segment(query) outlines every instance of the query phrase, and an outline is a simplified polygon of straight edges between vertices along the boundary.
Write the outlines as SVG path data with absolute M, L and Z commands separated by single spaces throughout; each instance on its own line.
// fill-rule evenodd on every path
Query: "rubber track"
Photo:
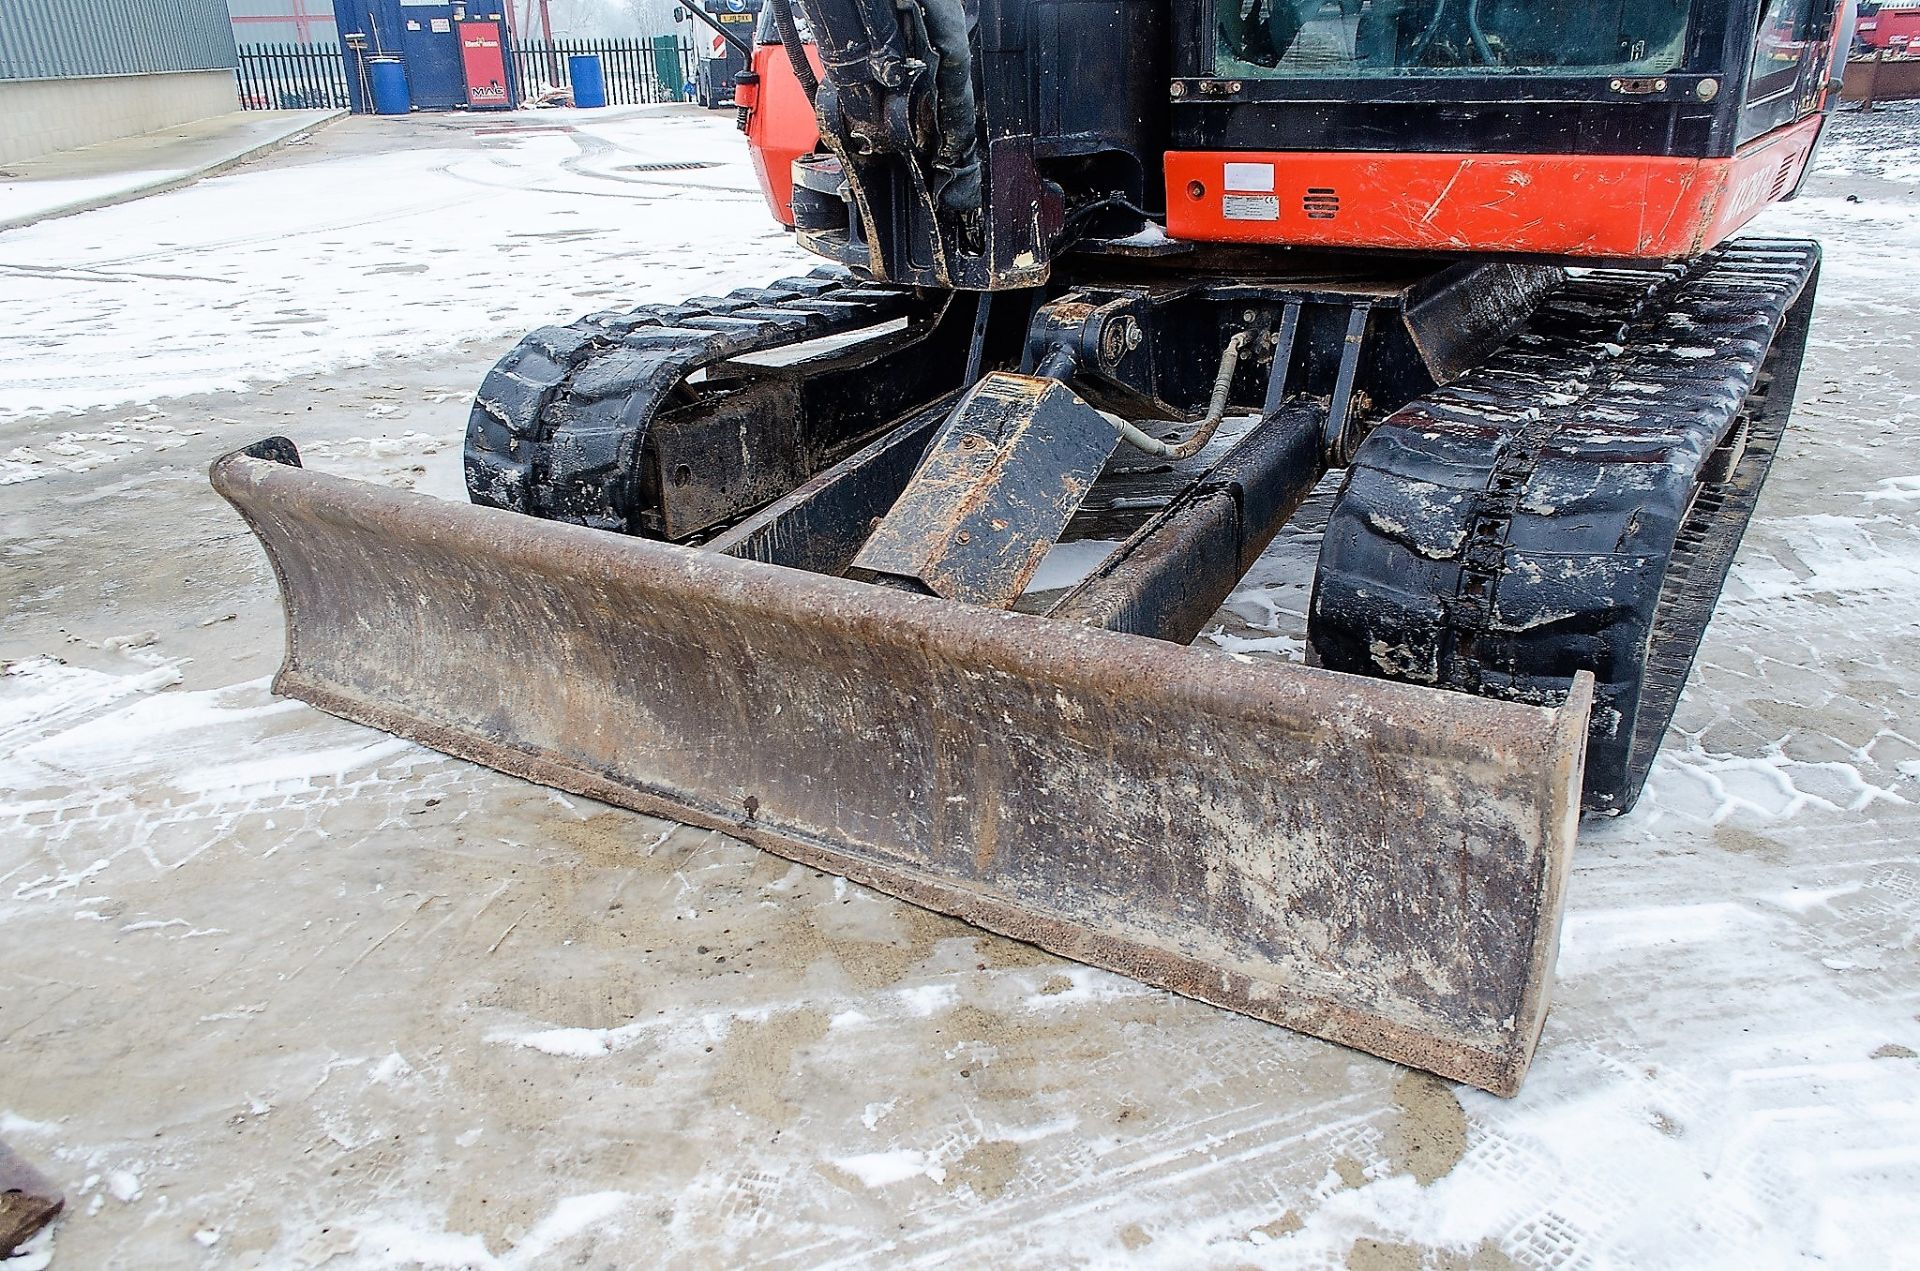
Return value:
M 468 494 L 475 503 L 622 533 L 640 533 L 642 456 L 649 424 L 662 407 L 686 396 L 685 383 L 696 371 L 733 357 L 859 330 L 921 311 L 926 306 L 906 289 L 858 281 L 846 271 L 828 267 L 762 287 L 738 289 L 723 297 L 698 297 L 681 303 L 591 314 L 569 325 L 540 328 L 526 336 L 484 378 L 470 413 L 464 456 Z
M 1576 669 L 1592 670 L 1600 684 L 1590 733 L 1585 807 L 1615 813 L 1632 806 L 1672 714 L 1790 409 L 1819 251 L 1813 244 L 1741 240 L 1684 269 L 1598 271 L 1578 277 L 1546 301 L 1528 328 L 1479 369 L 1390 416 L 1362 445 L 1331 515 L 1317 578 L 1309 633 L 1316 658 L 1329 668 L 1520 700 L 1558 701 Z
M 1751 519 L 1789 418 L 1802 347 L 1794 350 L 1795 366 L 1780 366 L 1783 340 L 1776 341 L 1732 433 L 1724 439 L 1714 458 L 1729 465 L 1726 480 L 1701 483 L 1679 533 L 1661 588 L 1629 758 L 1628 784 L 1637 796 L 1675 711 L 1726 578 Z

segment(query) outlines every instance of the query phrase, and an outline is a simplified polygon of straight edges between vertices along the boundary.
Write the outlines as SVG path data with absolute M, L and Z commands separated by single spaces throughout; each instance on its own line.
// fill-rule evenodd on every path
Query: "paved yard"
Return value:
M 137 203 L 0 234 L 0 1135 L 67 1189 L 70 1213 L 20 1266 L 795 1266 L 1753 1267 L 1890 1265 L 1920 1232 L 1920 384 L 1920 109 L 1845 117 L 1807 196 L 1764 227 L 1822 237 L 1830 254 L 1800 411 L 1642 807 L 1582 834 L 1553 1014 L 1524 1094 L 1506 1102 L 1075 965 L 700 832 L 536 788 L 269 696 L 283 631 L 265 558 L 204 481 L 212 457 L 270 432 L 296 436 L 314 467 L 456 498 L 467 395 L 520 331 L 582 311 L 768 281 L 804 262 L 765 216 L 729 116 L 673 108 L 487 119 L 351 120 L 242 170 Z M 1311 542 L 1287 538 L 1235 599 L 1211 639 L 1284 657 L 1296 644 Z

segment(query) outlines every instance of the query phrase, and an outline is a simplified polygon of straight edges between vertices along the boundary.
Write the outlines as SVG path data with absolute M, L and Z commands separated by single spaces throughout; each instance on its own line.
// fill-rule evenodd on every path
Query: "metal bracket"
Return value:
M 1291 365 L 1301 319 L 1302 302 L 1296 300 L 1286 302 L 1278 329 L 1275 334 L 1272 366 L 1262 413 L 1263 417 L 1272 418 L 1284 403 L 1291 375 Z
M 853 568 L 878 577 L 905 580 L 947 599 L 1004 607 L 1018 598 L 1078 508 L 1117 445 L 1119 435 L 1104 418 L 1057 379 L 994 372 L 969 390 L 934 440 L 913 479 L 854 560 Z
M 1371 308 L 1369 304 L 1361 302 L 1353 305 L 1349 314 L 1332 396 L 1324 428 L 1326 458 L 1330 466 L 1344 466 L 1350 461 L 1357 445 L 1352 423 L 1354 386 Z

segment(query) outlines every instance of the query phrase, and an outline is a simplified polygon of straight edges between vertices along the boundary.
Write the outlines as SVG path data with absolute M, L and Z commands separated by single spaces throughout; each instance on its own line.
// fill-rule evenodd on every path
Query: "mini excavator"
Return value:
M 464 449 L 468 505 L 313 474 L 280 437 L 219 460 L 212 478 L 265 545 L 285 600 L 289 646 L 276 691 L 529 779 L 709 828 L 1053 952 L 1506 1095 L 1519 1089 L 1544 1021 L 1569 861 L 1581 816 L 1626 812 L 1644 784 L 1789 416 L 1821 260 L 1815 243 L 1734 235 L 1803 180 L 1830 105 L 1852 13 L 1823 0 L 772 0 L 734 97 L 771 210 L 823 266 L 758 288 L 594 314 L 528 334 L 480 384 Z M 1306 666 L 1191 645 L 1329 473 L 1332 493 L 1308 613 Z M 1098 564 L 1064 589 L 1033 586 L 1050 553 L 1073 542 L 1106 545 Z

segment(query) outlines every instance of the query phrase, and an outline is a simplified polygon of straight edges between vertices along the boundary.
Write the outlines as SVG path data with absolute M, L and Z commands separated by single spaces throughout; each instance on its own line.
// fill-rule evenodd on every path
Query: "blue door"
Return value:
M 446 3 L 401 0 L 397 7 L 401 41 L 414 108 L 424 110 L 441 110 L 466 105 L 466 94 L 457 38 L 453 28 L 453 5 Z

